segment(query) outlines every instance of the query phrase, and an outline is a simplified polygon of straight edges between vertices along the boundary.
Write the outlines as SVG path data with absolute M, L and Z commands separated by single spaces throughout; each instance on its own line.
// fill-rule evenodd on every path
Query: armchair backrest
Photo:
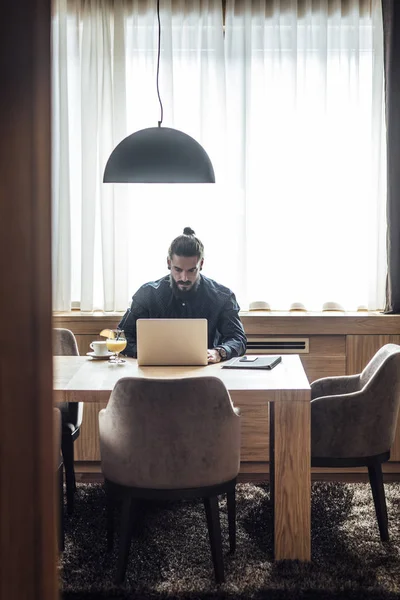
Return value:
M 378 350 L 368 363 L 363 370 L 360 375 L 360 388 L 363 388 L 373 376 L 380 367 L 387 357 L 399 351 L 400 351 L 400 347 L 396 344 L 386 344 Z
M 352 393 L 337 395 L 329 395 L 329 390 L 325 390 L 327 395 L 314 399 L 311 403 L 312 456 L 319 457 L 353 458 L 379 455 L 389 451 L 394 441 L 400 402 L 400 346 L 395 344 L 387 344 L 378 351 L 360 375 L 360 389 Z
M 79 352 L 75 336 L 70 330 L 61 328 L 53 328 L 53 356 L 78 356 Z
M 393 443 L 395 435 L 400 403 L 400 346 L 395 344 L 385 344 L 375 355 L 367 365 L 361 374 L 360 379 L 362 387 L 361 390 L 365 397 L 368 403 L 368 410 L 371 414 L 371 419 L 375 421 L 374 426 L 376 429 L 376 437 L 381 439 L 382 452 L 389 450 Z M 370 434 L 373 435 L 372 429 Z
M 106 409 L 99 413 L 100 443 L 102 470 L 106 478 L 116 483 L 133 487 L 159 489 L 178 489 L 210 486 L 228 481 L 236 477 L 240 464 L 240 418 L 235 412 L 228 392 L 222 381 L 214 377 L 198 377 L 179 379 L 128 378 L 121 378 L 115 386 Z

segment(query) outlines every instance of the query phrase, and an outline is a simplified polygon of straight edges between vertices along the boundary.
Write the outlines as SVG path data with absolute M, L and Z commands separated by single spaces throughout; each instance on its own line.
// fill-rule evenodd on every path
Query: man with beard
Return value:
M 191 228 L 186 227 L 181 235 L 174 239 L 168 251 L 167 263 L 170 274 L 156 281 L 144 284 L 133 296 L 131 306 L 127 311 L 119 324 L 119 328 L 124 330 L 127 341 L 127 346 L 124 352 L 127 356 L 136 357 L 137 353 L 136 338 L 136 321 L 140 318 L 205 318 L 208 322 L 208 363 L 215 363 L 243 355 L 246 349 L 246 338 L 239 314 L 240 308 L 232 291 L 201 274 L 204 258 L 204 247 Z

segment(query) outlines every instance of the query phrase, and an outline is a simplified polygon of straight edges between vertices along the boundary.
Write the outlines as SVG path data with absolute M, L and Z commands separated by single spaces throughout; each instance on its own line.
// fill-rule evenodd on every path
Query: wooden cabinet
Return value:
M 346 374 L 346 337 L 343 335 L 313 335 L 309 337 L 309 354 L 300 354 L 304 369 L 310 382 L 319 378 Z
M 255 313 L 243 312 L 241 316 L 246 333 L 252 339 L 284 340 L 288 339 L 302 341 L 303 350 L 299 353 L 306 373 L 310 382 L 322 377 L 357 373 L 361 371 L 377 350 L 385 344 L 391 342 L 400 344 L 400 316 L 375 314 L 365 315 L 320 315 L 322 314 L 296 316 L 288 313 Z M 247 404 L 241 408 L 242 426 L 241 473 L 251 479 L 257 480 L 264 477 L 268 470 L 269 445 L 268 434 L 269 427 L 268 406 Z M 103 328 L 115 328 L 121 317 L 120 314 L 103 315 L 88 315 L 72 312 L 53 316 L 54 327 L 64 327 L 72 330 L 76 336 L 80 354 L 84 354 L 90 350 L 90 342 L 96 339 L 101 339 L 98 334 Z M 80 438 L 75 442 L 76 469 L 86 472 L 99 470 L 99 462 L 98 413 L 106 404 L 85 404 L 83 421 Z M 391 463 L 384 466 L 384 472 L 400 476 L 400 416 L 396 439 L 391 451 Z M 274 349 L 265 353 L 281 353 Z M 353 472 L 366 472 L 359 468 Z M 315 468 L 314 473 L 324 471 Z
M 348 335 L 346 339 L 346 355 L 347 361 L 346 370 L 348 374 L 355 374 L 361 372 L 362 370 L 378 350 L 384 345 L 390 343 L 400 344 L 400 332 L 397 334 L 373 335 Z

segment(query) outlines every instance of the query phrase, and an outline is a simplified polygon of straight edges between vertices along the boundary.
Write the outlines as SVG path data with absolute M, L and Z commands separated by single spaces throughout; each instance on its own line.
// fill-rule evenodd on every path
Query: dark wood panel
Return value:
M 56 558 L 56 497 L 53 434 L 51 307 L 51 266 L 50 61 L 50 0 L 21 0 L 2 3 L 0 25 L 0 63 L 1 81 L 0 104 L 0 268 L 1 278 L 0 309 L 1 320 L 0 407 L 0 597 L 5 600 L 53 600 L 57 597 Z

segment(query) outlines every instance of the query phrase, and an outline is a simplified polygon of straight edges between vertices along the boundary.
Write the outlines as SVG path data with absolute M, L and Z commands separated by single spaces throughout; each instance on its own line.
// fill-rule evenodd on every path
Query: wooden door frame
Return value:
M 0 598 L 18 600 L 52 600 L 59 595 L 56 573 L 56 502 L 53 441 L 51 311 L 51 136 L 50 128 L 51 98 L 50 38 L 51 0 L 20 0 L 3 3 L 0 15 L 0 246 L 0 482 Z

